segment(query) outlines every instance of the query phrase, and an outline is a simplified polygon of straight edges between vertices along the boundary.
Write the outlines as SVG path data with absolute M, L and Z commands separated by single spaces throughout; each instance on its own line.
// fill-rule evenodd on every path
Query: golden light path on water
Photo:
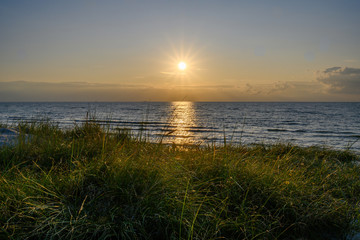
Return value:
M 196 114 L 194 108 L 194 103 L 192 102 L 180 101 L 182 102 L 172 102 L 170 107 L 171 107 L 172 116 L 169 120 L 169 130 L 170 130 L 169 134 L 172 138 L 171 142 L 177 144 L 188 144 L 193 142 L 193 134 L 190 130 L 197 127 L 196 120 Z

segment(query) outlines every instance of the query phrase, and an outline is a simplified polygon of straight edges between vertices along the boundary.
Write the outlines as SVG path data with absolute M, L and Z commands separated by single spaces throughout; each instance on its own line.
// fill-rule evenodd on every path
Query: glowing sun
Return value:
M 178 65 L 178 69 L 183 71 L 184 70 L 185 70 L 187 66 L 185 62 L 179 62 Z

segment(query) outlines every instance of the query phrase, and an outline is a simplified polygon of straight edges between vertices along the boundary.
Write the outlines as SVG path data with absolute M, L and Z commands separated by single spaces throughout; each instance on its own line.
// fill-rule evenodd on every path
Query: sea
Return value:
M 360 102 L 351 103 L 267 102 L 194 102 L 181 101 L 177 102 L 22 102 L 0 102 L 0 123 L 14 126 L 20 122 L 33 122 L 50 121 L 62 128 L 71 128 L 88 120 L 96 121 L 110 131 L 117 131 L 121 129 L 128 129 L 134 136 L 145 138 L 149 141 L 182 144 L 243 144 L 247 145 L 254 144 L 265 144 L 288 143 L 303 146 L 317 146 L 335 149 L 349 150 L 360 153 Z

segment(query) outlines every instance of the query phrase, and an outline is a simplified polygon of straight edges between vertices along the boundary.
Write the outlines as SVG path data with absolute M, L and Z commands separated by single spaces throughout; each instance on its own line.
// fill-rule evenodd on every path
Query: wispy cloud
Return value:
M 294 87 L 294 86 L 295 85 L 290 82 L 275 82 L 269 89 L 267 92 L 267 94 L 280 93 L 284 92 Z
M 263 93 L 263 89 L 259 86 L 254 86 L 251 84 L 247 83 L 246 86 L 244 93 L 251 95 L 259 95 Z
M 342 68 L 340 67 L 330 67 L 332 68 L 328 68 L 323 71 L 323 73 L 328 73 L 335 72 L 340 69 Z

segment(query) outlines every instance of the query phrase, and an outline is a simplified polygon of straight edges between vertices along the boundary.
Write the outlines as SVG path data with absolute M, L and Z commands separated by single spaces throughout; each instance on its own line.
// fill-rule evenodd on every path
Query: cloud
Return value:
M 328 67 L 325 71 L 324 69 L 324 73 L 328 73 L 335 72 L 340 69 L 342 68 L 340 67 L 333 67 L 329 68 Z
M 244 93 L 246 93 L 250 95 L 258 95 L 262 94 L 263 90 L 258 86 L 255 86 L 251 84 L 247 83 L 246 85 L 246 89 L 245 89 Z
M 289 82 L 275 82 L 272 86 L 268 88 L 267 94 L 280 93 L 288 91 L 291 88 L 293 88 L 293 84 Z
M 360 68 L 338 67 L 331 67 L 317 73 L 317 80 L 321 83 L 325 85 L 329 93 L 338 93 L 349 94 L 360 95 Z

